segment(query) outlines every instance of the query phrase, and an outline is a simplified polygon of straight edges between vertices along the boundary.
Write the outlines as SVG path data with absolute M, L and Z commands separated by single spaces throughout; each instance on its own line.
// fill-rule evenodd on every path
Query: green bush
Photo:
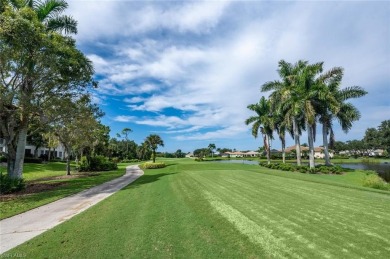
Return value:
M 161 162 L 157 163 L 153 163 L 147 162 L 140 165 L 141 170 L 142 169 L 155 169 L 162 168 L 166 167 L 166 164 Z
M 342 167 L 338 166 L 329 166 L 321 165 L 314 167 L 316 168 L 311 169 L 307 166 L 297 166 L 292 164 L 286 163 L 287 164 L 279 163 L 274 163 L 268 164 L 264 162 L 258 164 L 261 166 L 266 167 L 271 169 L 275 169 L 285 171 L 293 171 L 293 172 L 297 171 L 303 173 L 313 173 L 334 174 L 341 174 L 343 170 Z
M 43 160 L 41 158 L 25 157 L 24 160 L 25 163 L 42 163 Z
M 15 179 L 11 178 L 7 175 L 3 175 L 3 174 L 4 173 L 0 172 L 0 194 L 4 194 L 16 192 L 24 189 L 25 187 L 25 183 L 23 179 Z
M 98 156 L 90 157 L 88 160 L 87 157 L 83 156 L 80 161 L 79 171 L 106 171 L 115 170 L 118 168 L 116 163 L 112 161 L 109 161 L 107 157 L 102 156 Z
M 374 172 L 370 172 L 364 177 L 363 182 L 363 186 L 372 188 L 386 190 L 390 190 L 389 184 L 387 183 L 379 176 Z

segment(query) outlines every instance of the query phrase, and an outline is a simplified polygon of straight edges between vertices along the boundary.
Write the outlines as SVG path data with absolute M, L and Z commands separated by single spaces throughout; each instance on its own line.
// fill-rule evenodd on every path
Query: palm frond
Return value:
M 62 31 L 66 34 L 77 34 L 77 21 L 70 16 L 66 16 L 64 15 L 65 16 L 60 16 L 53 18 L 49 19 L 47 22 L 47 26 L 48 30 L 60 32 L 62 32 Z
M 367 94 L 367 90 L 366 92 L 362 87 L 358 86 L 354 86 L 350 87 L 347 87 L 339 91 L 338 95 L 340 99 L 344 101 L 351 98 L 358 98 L 363 96 Z
M 45 0 L 47 1 L 34 2 L 36 3 L 33 8 L 36 10 L 38 17 L 40 21 L 44 21 L 45 19 L 54 18 L 62 13 L 68 6 L 67 2 L 63 0 Z

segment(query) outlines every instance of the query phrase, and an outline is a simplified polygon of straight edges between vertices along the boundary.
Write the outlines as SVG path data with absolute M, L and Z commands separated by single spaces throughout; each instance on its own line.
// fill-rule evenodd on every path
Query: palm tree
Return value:
M 208 146 L 208 148 L 210 151 L 212 155 L 213 158 L 213 152 L 216 148 L 216 145 L 214 143 L 210 143 Z
M 305 127 L 303 122 L 304 117 L 302 112 L 301 103 L 301 97 L 298 93 L 297 89 L 298 87 L 297 76 L 303 68 L 307 66 L 308 62 L 301 60 L 294 64 L 294 65 L 283 60 L 282 59 L 279 63 L 278 73 L 282 81 L 274 81 L 266 82 L 261 88 L 261 92 L 273 91 L 270 95 L 270 99 L 274 110 L 279 114 L 284 114 L 284 118 L 282 120 L 288 128 L 292 128 L 293 132 L 293 138 L 295 141 L 297 165 L 301 166 L 301 157 L 300 138 L 301 132 Z
M 360 118 L 360 113 L 355 106 L 349 103 L 345 103 L 345 101 L 351 98 L 360 98 L 368 93 L 362 88 L 358 86 L 347 87 L 343 89 L 339 89 L 343 75 L 343 68 L 339 67 L 335 67 L 330 70 L 321 77 L 321 82 L 326 93 L 325 96 L 324 101 L 320 102 L 318 109 L 319 121 L 322 125 L 323 145 L 326 165 L 331 165 L 329 155 L 329 142 L 331 145 L 335 142 L 332 121 L 337 118 L 343 131 L 347 133 L 352 128 L 352 123 Z M 328 142 L 328 135 L 330 135 L 330 141 Z
M 72 18 L 71 16 L 63 15 L 62 14 L 68 6 L 67 2 L 63 0 L 47 0 L 43 1 L 31 0 L 23 1 L 13 0 L 9 0 L 10 4 L 16 9 L 20 9 L 24 7 L 29 7 L 33 9 L 36 13 L 40 22 L 42 22 L 46 27 L 48 31 L 65 32 L 65 34 L 77 34 L 77 21 Z
M 156 149 L 157 151 L 158 146 L 164 146 L 164 143 L 160 136 L 155 134 L 150 134 L 145 140 L 145 141 L 150 148 L 152 149 L 153 163 L 155 163 L 156 153 Z
M 257 115 L 249 117 L 245 122 L 247 126 L 248 125 L 253 123 L 252 128 L 252 135 L 257 138 L 259 130 L 263 137 L 263 142 L 267 155 L 267 163 L 270 164 L 270 140 L 273 139 L 274 121 L 272 116 L 271 109 L 270 101 L 265 99 L 264 95 L 260 100 L 259 103 L 248 105 L 248 109 L 255 112 Z
M 324 102 L 322 93 L 324 89 L 322 84 L 318 83 L 320 79 L 319 78 L 319 74 L 322 72 L 323 62 L 313 64 L 309 64 L 302 68 L 297 75 L 294 75 L 296 82 L 296 90 L 299 97 L 300 95 L 300 101 L 298 104 L 298 106 L 302 111 L 304 117 L 307 133 L 308 131 L 309 158 L 309 166 L 311 169 L 315 167 L 314 158 L 314 145 L 316 130 L 316 119 L 317 115 L 316 110 L 316 106 L 320 100 Z M 329 103 L 332 100 L 326 99 Z
M 126 157 L 128 157 L 128 136 L 130 132 L 131 134 L 132 130 L 129 128 L 125 128 L 122 130 L 122 134 L 123 134 L 126 141 Z M 116 134 L 119 135 L 120 137 L 120 134 Z

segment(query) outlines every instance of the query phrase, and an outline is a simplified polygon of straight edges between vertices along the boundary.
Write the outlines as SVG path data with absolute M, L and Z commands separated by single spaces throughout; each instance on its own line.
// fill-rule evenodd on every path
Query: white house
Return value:
M 51 151 L 51 157 L 54 158 L 66 159 L 66 154 L 65 149 L 60 143 L 56 148 L 52 148 L 50 151 Z M 25 149 L 25 155 L 28 156 L 33 156 L 34 152 L 36 148 L 35 146 L 27 143 Z M 37 151 L 38 156 L 44 155 L 48 155 L 49 154 L 49 148 L 45 147 L 39 147 Z M 0 138 L 0 153 L 7 153 L 7 147 L 4 139 Z
M 194 158 L 194 154 L 191 152 L 188 153 L 184 156 L 187 158 Z
M 324 148 L 322 147 L 314 147 L 314 157 L 317 158 L 324 158 L 325 156 L 324 152 Z M 301 146 L 301 156 L 306 155 L 308 155 L 309 148 L 304 146 Z M 286 153 L 288 153 L 292 152 L 296 150 L 296 147 L 294 146 L 290 146 L 292 147 L 287 147 L 285 150 Z M 330 158 L 333 158 L 334 154 L 332 150 L 329 150 L 329 154 Z

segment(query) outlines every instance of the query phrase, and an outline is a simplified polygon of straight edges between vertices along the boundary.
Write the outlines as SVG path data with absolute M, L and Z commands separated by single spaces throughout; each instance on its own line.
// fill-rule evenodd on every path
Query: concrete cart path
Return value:
M 134 181 L 145 173 L 137 167 L 139 166 L 134 165 L 126 167 L 126 174 L 123 176 L 73 195 L 42 206 L 12 217 L 0 221 L 0 254 L 1 254 L 21 244 L 67 220 L 96 204 Z

